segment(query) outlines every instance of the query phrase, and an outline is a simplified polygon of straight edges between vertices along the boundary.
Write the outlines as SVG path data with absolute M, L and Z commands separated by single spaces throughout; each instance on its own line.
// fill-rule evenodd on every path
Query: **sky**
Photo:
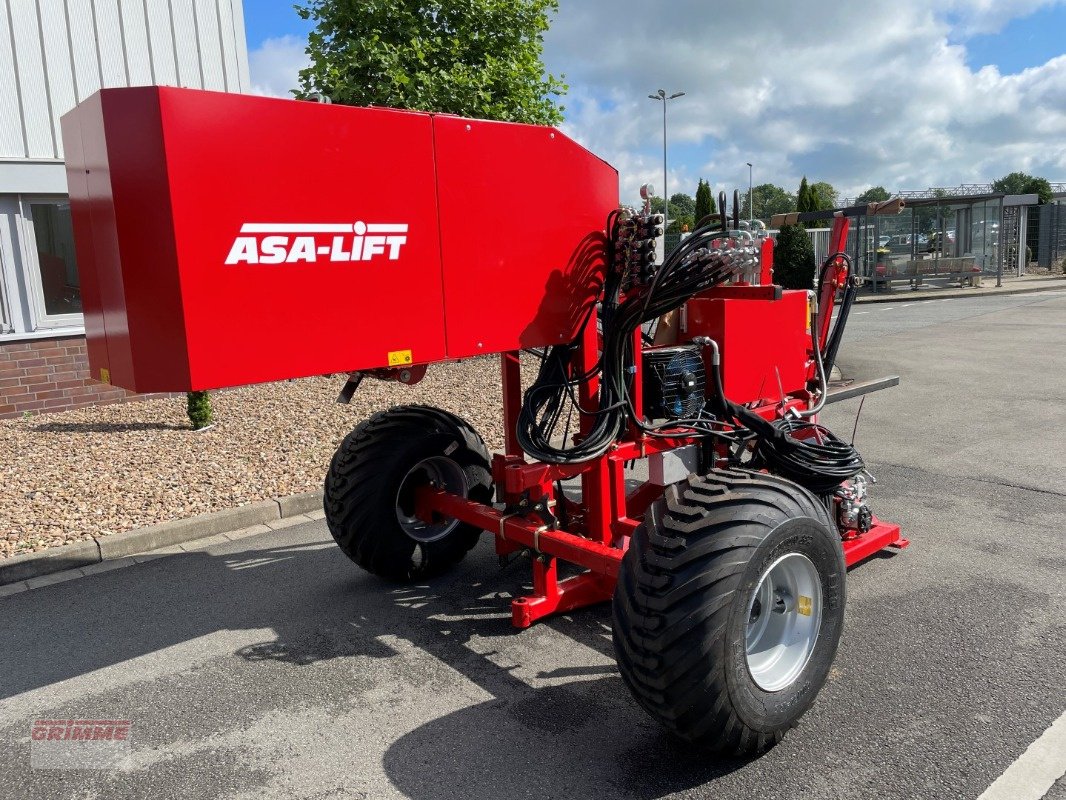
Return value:
M 699 177 L 707 179 L 715 191 L 747 190 L 750 161 L 753 184 L 773 183 L 795 192 L 802 177 L 831 183 L 848 199 L 877 184 L 894 191 L 988 182 L 1015 170 L 1066 182 L 1066 0 L 902 0 L 837 3 L 758 0 L 728 4 L 711 0 L 562 0 L 545 39 L 545 69 L 568 82 L 562 130 L 619 169 L 623 202 L 635 202 L 640 184 L 651 181 L 660 193 L 663 176 L 662 104 L 647 97 L 658 89 L 686 94 L 668 104 L 668 191 L 694 194 Z M 284 0 L 244 0 L 253 91 L 285 97 L 307 60 L 304 50 L 309 27 Z

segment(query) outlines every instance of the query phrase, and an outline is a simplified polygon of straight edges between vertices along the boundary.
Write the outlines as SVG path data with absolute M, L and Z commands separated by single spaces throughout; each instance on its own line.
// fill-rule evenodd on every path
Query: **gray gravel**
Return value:
M 318 489 L 337 444 L 359 421 L 377 411 L 399 403 L 424 403 L 448 409 L 472 421 L 491 449 L 502 447 L 501 396 L 497 356 L 431 367 L 423 382 L 413 387 L 366 379 L 349 407 L 334 402 L 344 377 L 310 378 L 213 393 L 216 425 L 202 432 L 190 431 L 183 397 L 116 404 L 0 422 L 0 453 L 5 453 L 0 501 L 0 558 L 270 498 Z

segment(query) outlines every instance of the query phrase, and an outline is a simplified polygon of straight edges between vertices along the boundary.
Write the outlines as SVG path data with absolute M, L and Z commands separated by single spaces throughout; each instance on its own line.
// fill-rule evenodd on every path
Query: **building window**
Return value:
M 69 201 L 65 200 L 29 200 L 24 202 L 24 218 L 30 229 L 28 239 L 32 246 L 26 254 L 31 274 L 31 286 L 38 327 L 50 327 L 80 325 L 82 311 L 80 285 L 76 261 Z

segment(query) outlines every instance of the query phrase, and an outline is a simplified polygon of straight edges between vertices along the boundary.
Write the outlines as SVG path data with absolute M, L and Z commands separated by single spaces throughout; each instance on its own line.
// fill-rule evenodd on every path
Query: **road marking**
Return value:
M 1066 771 L 1066 713 L 1063 713 L 1044 733 L 981 794 L 978 800 L 1039 800 Z
M 862 314 L 871 313 L 868 311 L 861 311 L 857 312 L 853 312 L 856 314 Z
M 901 308 L 906 308 L 911 306 L 915 304 L 913 303 L 908 303 L 910 304 L 905 304 L 900 307 Z

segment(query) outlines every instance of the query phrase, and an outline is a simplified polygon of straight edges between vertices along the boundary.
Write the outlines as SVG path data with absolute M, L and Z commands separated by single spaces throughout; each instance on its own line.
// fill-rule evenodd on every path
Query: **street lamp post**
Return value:
M 749 222 L 753 222 L 753 200 L 752 177 L 752 168 L 753 166 L 751 162 L 746 162 L 749 169 Z
M 685 92 L 676 92 L 669 95 L 662 89 L 658 89 L 656 94 L 650 94 L 648 98 L 663 102 L 663 158 L 664 178 L 663 182 L 664 214 L 664 224 L 663 229 L 665 233 L 669 220 L 669 197 L 667 185 L 667 102 L 685 95 Z

